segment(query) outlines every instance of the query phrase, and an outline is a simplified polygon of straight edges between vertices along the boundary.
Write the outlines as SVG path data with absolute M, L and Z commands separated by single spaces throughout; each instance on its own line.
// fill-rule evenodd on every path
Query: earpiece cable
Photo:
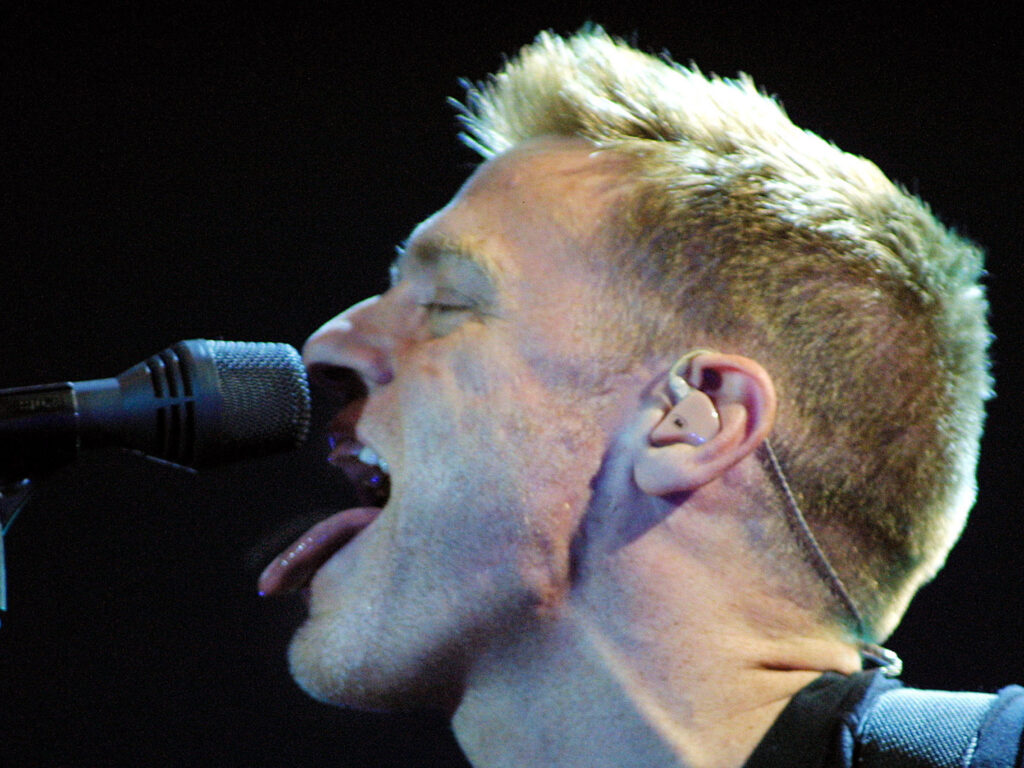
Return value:
M 792 525 L 802 538 L 816 562 L 816 567 L 824 577 L 834 595 L 840 600 L 856 623 L 857 638 L 863 638 L 868 631 L 861 612 L 811 530 L 790 486 L 776 454 L 769 440 L 765 440 L 764 444 L 772 470 L 785 496 L 787 513 Z M 898 676 L 902 670 L 902 661 L 894 652 L 878 645 L 861 640 L 860 645 L 861 656 L 866 665 L 881 668 L 884 674 L 891 677 Z

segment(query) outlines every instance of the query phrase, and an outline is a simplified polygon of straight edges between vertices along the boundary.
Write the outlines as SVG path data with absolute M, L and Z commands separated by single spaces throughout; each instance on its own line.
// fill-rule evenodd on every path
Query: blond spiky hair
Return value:
M 682 338 L 757 357 L 774 374 L 780 394 L 779 422 L 773 440 L 806 514 L 866 614 L 875 637 L 889 635 L 918 587 L 936 573 L 959 535 L 975 496 L 975 472 L 986 399 L 989 395 L 987 305 L 981 284 L 982 252 L 942 226 L 923 203 L 894 184 L 872 163 L 793 125 L 777 102 L 759 92 L 750 79 L 722 80 L 637 51 L 592 26 L 567 39 L 545 32 L 481 86 L 469 86 L 461 113 L 465 141 L 486 158 L 541 135 L 578 136 L 632 160 L 627 187 L 610 236 L 622 253 L 611 267 L 636 288 L 628 302 L 637 354 L 676 354 Z

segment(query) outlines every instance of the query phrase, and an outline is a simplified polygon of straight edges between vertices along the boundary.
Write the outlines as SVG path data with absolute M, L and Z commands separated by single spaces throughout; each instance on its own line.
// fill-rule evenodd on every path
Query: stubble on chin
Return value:
M 425 632 L 414 632 L 401 643 L 397 636 L 410 629 L 400 621 L 383 630 L 383 639 L 378 635 L 370 621 L 335 615 L 310 618 L 295 632 L 288 650 L 289 667 L 294 680 L 305 693 L 323 703 L 362 711 L 391 712 L 426 710 L 451 711 L 458 696 L 458 682 L 461 678 L 444 647 L 430 650 L 431 644 L 423 642 Z
M 399 687 L 388 672 L 387 665 L 373 657 L 373 641 L 364 632 L 361 641 L 349 636 L 346 643 L 346 627 L 330 627 L 324 618 L 312 618 L 301 625 L 293 637 L 288 650 L 289 667 L 293 679 L 306 694 L 323 703 L 357 710 L 374 711 L 401 709 L 402 695 L 394 690 Z

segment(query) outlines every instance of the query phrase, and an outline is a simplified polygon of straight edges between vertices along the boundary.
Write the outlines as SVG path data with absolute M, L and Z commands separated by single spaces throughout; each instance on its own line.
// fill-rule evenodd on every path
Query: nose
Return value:
M 346 402 L 364 397 L 369 389 L 389 383 L 393 376 L 391 357 L 393 341 L 380 308 L 381 296 L 373 296 L 354 305 L 327 322 L 311 335 L 303 346 L 303 360 L 312 381 Z

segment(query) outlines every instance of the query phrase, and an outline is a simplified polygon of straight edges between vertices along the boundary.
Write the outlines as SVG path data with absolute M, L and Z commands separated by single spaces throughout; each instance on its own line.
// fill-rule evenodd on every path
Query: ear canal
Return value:
M 650 438 L 652 444 L 657 445 L 680 442 L 692 445 L 701 445 L 716 434 L 720 428 L 720 418 L 713 401 L 704 392 L 690 388 L 663 418 L 651 433 Z

